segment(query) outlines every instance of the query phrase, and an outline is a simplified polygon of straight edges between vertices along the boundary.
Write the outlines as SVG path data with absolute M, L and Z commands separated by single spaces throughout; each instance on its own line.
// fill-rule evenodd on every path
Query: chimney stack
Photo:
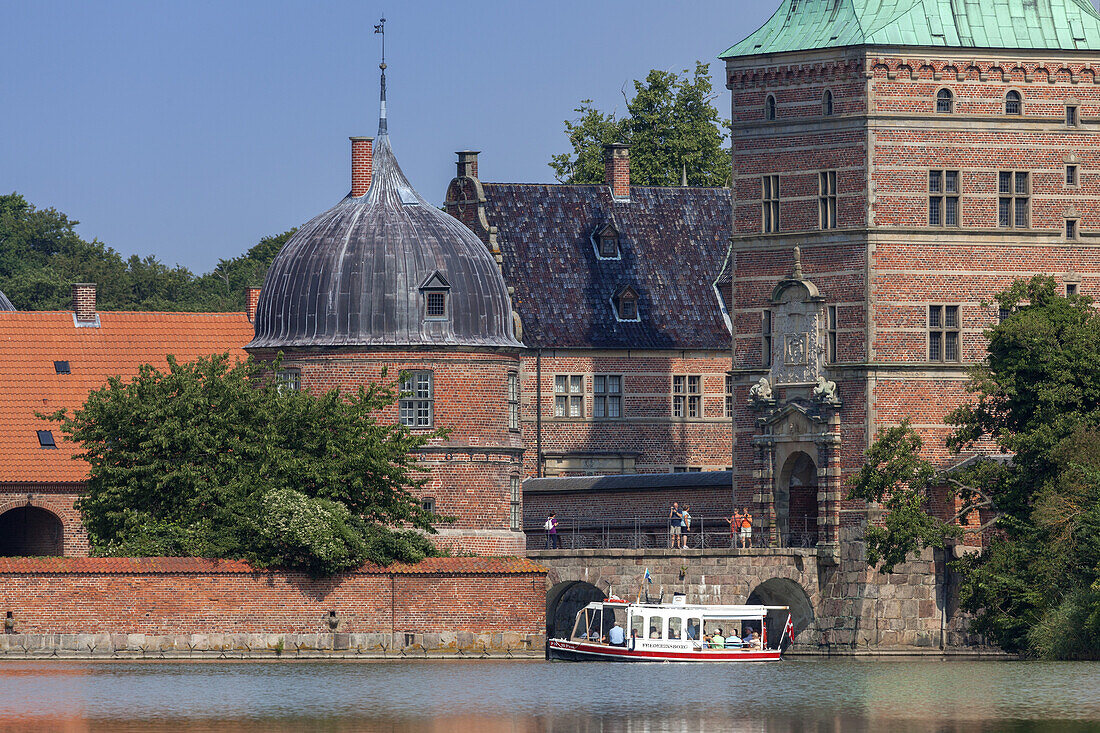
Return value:
M 352 144 L 352 187 L 351 196 L 360 197 L 366 194 L 370 187 L 373 167 L 373 137 L 350 137 Z
M 612 143 L 604 146 L 605 174 L 605 183 L 611 188 L 614 199 L 629 199 L 630 193 L 630 179 L 629 146 L 621 143 Z
M 72 304 L 75 319 L 79 324 L 96 323 L 97 319 L 96 305 L 96 283 L 76 283 L 71 286 Z
M 254 322 L 258 305 L 261 289 L 260 287 L 248 287 L 246 290 L 246 313 L 249 323 Z
M 461 178 L 463 177 L 478 178 L 478 155 L 480 151 L 466 150 L 456 152 L 458 157 L 457 170 L 457 177 Z

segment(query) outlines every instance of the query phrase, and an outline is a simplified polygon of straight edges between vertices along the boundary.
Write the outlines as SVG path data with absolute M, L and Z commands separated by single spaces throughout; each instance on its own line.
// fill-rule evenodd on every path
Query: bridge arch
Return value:
M 0 514 L 0 556 L 59 556 L 63 554 L 63 545 L 64 533 L 61 519 L 52 511 L 32 505 L 15 506 Z
M 546 607 L 547 638 L 557 638 L 568 637 L 572 631 L 577 612 L 590 602 L 603 600 L 607 595 L 598 588 L 586 581 L 563 581 L 547 590 Z
M 795 637 L 813 623 L 815 616 L 812 602 L 810 597 L 798 582 L 790 579 L 775 577 L 758 584 L 748 596 L 746 603 L 751 605 L 755 604 L 781 606 L 789 606 Z M 768 642 L 773 646 L 778 643 L 786 620 L 786 613 L 772 612 L 768 618 Z

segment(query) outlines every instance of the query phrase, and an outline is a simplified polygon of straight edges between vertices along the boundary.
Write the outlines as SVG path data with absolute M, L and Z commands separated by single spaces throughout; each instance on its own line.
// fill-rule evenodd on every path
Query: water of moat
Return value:
M 1100 731 L 1100 663 L 785 660 L 779 663 L 751 665 L 602 664 L 494 661 L 210 663 L 134 663 L 0 662 L 0 730 L 119 731 L 471 731 L 693 731 L 697 730 L 796 731 Z

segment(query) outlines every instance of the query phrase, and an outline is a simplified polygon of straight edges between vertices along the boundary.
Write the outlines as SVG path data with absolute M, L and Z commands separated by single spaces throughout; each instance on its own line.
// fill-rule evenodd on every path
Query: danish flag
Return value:
M 789 613 L 784 630 L 784 634 L 793 641 L 794 629 L 792 617 Z

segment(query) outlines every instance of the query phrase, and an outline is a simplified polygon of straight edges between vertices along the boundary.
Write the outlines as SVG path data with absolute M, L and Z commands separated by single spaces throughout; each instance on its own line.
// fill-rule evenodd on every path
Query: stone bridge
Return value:
M 630 599 L 648 591 L 650 597 L 670 599 L 674 592 L 686 593 L 689 603 L 733 604 L 754 603 L 791 606 L 797 647 L 806 649 L 856 650 L 874 648 L 918 651 L 975 645 L 979 641 L 962 632 L 963 620 L 955 611 L 954 579 L 944 566 L 943 558 L 928 550 L 916 561 L 897 566 L 895 573 L 886 575 L 867 568 L 863 543 L 842 535 L 839 554 L 820 554 L 815 548 L 528 550 L 528 557 L 548 568 L 547 633 L 553 636 L 568 634 L 578 609 L 591 600 L 600 600 L 610 592 Z M 648 567 L 653 582 L 643 588 L 643 575 Z M 784 618 L 768 620 L 770 629 L 784 623 Z

